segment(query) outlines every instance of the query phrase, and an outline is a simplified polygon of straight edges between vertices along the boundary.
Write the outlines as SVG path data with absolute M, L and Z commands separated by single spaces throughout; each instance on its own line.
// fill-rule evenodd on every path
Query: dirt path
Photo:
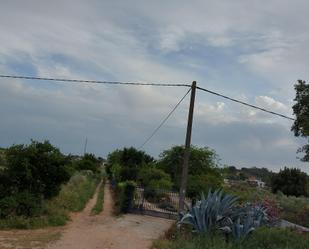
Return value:
M 150 247 L 152 240 L 157 238 L 164 233 L 164 231 L 168 229 L 172 223 L 172 221 L 153 217 L 133 215 L 129 214 L 117 218 L 112 215 L 112 211 L 113 204 L 111 195 L 108 184 L 105 188 L 104 209 L 102 214 L 97 216 L 90 216 L 91 209 L 95 202 L 97 194 L 88 203 L 84 211 L 74 218 L 74 221 L 68 225 L 67 229 L 65 230 L 61 239 L 47 247 L 49 249 L 132 249 L 145 249 Z
M 99 186 L 94 196 L 88 203 L 84 210 L 80 213 L 72 215 L 72 220 L 68 225 L 62 228 L 51 228 L 32 230 L 20 230 L 0 231 L 0 249 L 82 249 L 145 249 L 150 247 L 153 240 L 161 236 L 171 225 L 172 221 L 164 219 L 145 216 L 128 214 L 121 217 L 113 217 L 112 212 L 113 203 L 108 184 L 105 186 L 104 209 L 102 214 L 95 216 L 90 215 L 91 210 L 96 201 Z

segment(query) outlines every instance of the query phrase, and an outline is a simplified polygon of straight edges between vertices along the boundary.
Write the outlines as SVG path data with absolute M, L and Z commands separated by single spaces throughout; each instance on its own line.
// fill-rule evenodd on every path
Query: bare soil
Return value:
M 98 188 L 93 198 L 88 203 L 84 210 L 80 213 L 72 215 L 72 220 L 68 225 L 63 228 L 53 228 L 25 231 L 14 230 L 10 231 L 0 231 L 0 249 L 12 249 L 10 248 L 26 249 L 30 248 L 37 249 L 111 249 L 145 249 L 150 247 L 153 240 L 158 238 L 163 235 L 165 231 L 169 229 L 173 221 L 165 219 L 131 214 L 125 215 L 118 217 L 113 216 L 113 202 L 108 183 L 105 187 L 104 204 L 104 208 L 101 214 L 94 216 L 91 215 L 91 209 L 95 204 L 98 192 Z

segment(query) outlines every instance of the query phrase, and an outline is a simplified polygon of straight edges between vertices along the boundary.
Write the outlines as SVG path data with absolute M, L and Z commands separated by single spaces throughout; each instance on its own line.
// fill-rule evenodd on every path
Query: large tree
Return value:
M 218 188 L 222 185 L 223 180 L 218 167 L 218 157 L 215 151 L 207 147 L 202 147 L 192 146 L 190 150 L 188 188 L 187 194 L 191 197 L 198 196 L 201 192 L 207 192 L 209 188 Z M 180 185 L 180 181 L 181 177 L 183 160 L 184 150 L 184 146 L 175 146 L 165 151 L 160 155 L 160 159 L 158 163 L 159 168 L 163 169 L 167 173 L 169 174 L 174 185 L 174 188 L 178 189 Z
M 302 80 L 298 80 L 298 81 L 294 86 L 296 92 L 296 96 L 294 100 L 296 102 L 293 107 L 293 111 L 296 118 L 294 123 L 291 129 L 297 137 L 299 136 L 307 138 L 309 135 L 309 84 L 306 84 L 306 82 Z M 304 152 L 304 156 L 300 159 L 303 161 L 309 161 L 309 144 L 307 144 L 300 148 L 299 148 L 298 152 Z

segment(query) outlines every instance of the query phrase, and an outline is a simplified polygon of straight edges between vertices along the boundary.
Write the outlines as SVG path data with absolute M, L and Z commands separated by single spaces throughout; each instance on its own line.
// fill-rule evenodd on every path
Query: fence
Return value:
M 135 213 L 148 215 L 177 220 L 179 216 L 178 211 L 179 213 L 179 193 L 168 190 L 161 189 L 147 188 L 137 187 L 136 192 L 132 201 L 130 212 Z

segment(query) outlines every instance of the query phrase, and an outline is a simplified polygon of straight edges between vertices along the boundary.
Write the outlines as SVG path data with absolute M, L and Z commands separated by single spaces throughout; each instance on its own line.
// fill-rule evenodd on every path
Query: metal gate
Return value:
M 168 190 L 161 189 L 147 188 L 137 187 L 131 205 L 130 212 L 135 213 L 149 215 L 159 217 L 178 220 L 178 216 L 179 204 L 179 193 Z

